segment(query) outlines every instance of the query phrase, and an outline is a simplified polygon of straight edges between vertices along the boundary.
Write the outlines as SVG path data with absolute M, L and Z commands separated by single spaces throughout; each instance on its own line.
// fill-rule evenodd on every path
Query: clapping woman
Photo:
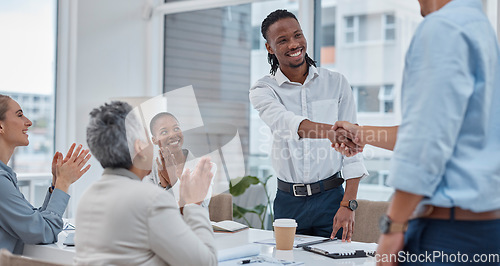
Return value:
M 183 215 L 179 211 L 179 207 L 173 195 L 152 184 L 142 181 L 151 171 L 153 156 L 153 144 L 147 139 L 146 130 L 139 115 L 132 110 L 131 106 L 123 102 L 111 102 L 93 110 L 90 114 L 90 120 L 87 130 L 87 142 L 92 153 L 104 169 L 102 177 L 89 188 L 81 198 L 77 209 L 75 243 L 76 251 L 75 264 L 80 265 L 217 265 L 215 242 L 207 210 L 200 206 L 209 188 L 212 176 L 210 159 L 202 158 L 193 171 L 185 170 L 182 176 L 183 181 L 180 185 L 180 195 L 179 203 L 183 210 Z
M 14 152 L 15 147 L 27 146 L 29 142 L 27 132 L 32 123 L 24 114 L 19 104 L 8 96 L 0 94 L 0 249 L 4 248 L 15 254 L 21 254 L 25 244 L 53 243 L 57 241 L 57 237 L 63 226 L 62 216 L 66 208 L 70 197 L 67 193 L 70 185 L 76 181 L 89 169 L 90 165 L 85 166 L 90 157 L 89 150 L 82 150 L 81 144 L 76 148 L 74 143 L 64 159 L 61 153 L 57 152 L 54 156 L 52 164 L 52 172 L 53 176 L 52 187 L 48 190 L 42 207 L 34 208 L 25 198 L 18 188 L 16 173 L 7 165 Z

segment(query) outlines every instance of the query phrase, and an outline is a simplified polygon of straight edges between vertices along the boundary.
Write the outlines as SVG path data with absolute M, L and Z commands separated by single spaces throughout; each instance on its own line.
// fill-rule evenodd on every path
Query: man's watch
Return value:
M 408 227 L 408 222 L 402 223 L 397 223 L 393 222 L 391 218 L 386 214 L 384 214 L 380 219 L 379 224 L 379 228 L 382 234 L 397 233 L 405 233 Z
M 353 211 L 355 211 L 356 210 L 358 206 L 358 202 L 355 200 L 344 200 L 340 202 L 340 206 L 343 207 L 345 207 Z

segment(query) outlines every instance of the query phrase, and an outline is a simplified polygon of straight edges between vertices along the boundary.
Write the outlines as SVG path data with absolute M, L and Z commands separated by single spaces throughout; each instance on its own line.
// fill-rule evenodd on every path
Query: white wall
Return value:
M 59 0 L 60 10 L 58 75 L 57 136 L 61 136 L 64 141 L 57 141 L 56 148 L 65 151 L 73 141 L 81 143 L 86 147 L 86 127 L 88 123 L 88 114 L 94 108 L 114 98 L 136 96 L 151 96 L 159 94 L 161 90 L 155 77 L 151 72 L 152 66 L 159 59 L 152 59 L 151 40 L 148 36 L 154 28 L 152 24 L 156 20 L 145 20 L 142 16 L 143 7 L 147 0 L 83 0 L 79 1 Z M 103 169 L 93 157 L 90 162 L 92 166 L 88 173 L 72 186 L 71 194 L 72 196 L 68 216 L 72 217 L 76 208 L 75 204 L 90 184 L 99 179 Z

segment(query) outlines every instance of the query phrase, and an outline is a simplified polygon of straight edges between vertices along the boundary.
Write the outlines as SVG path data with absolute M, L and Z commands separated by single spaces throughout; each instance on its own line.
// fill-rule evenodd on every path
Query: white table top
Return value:
M 375 259 L 372 257 L 348 259 L 334 259 L 306 251 L 301 248 L 295 248 L 291 251 L 282 251 L 276 250 L 274 245 L 259 244 L 261 251 L 260 255 L 269 256 L 276 258 L 303 262 L 307 265 L 354 265 L 358 266 L 367 265 L 375 265 Z M 48 261 L 67 265 L 72 263 L 76 248 L 63 245 L 65 239 L 68 231 L 64 231 L 59 234 L 59 238 L 58 243 L 46 245 L 25 245 L 24 251 L 23 255 Z M 256 229 L 249 229 L 234 233 L 215 233 L 216 247 L 220 250 L 246 245 L 256 241 L 265 240 L 273 238 L 273 231 L 260 230 Z

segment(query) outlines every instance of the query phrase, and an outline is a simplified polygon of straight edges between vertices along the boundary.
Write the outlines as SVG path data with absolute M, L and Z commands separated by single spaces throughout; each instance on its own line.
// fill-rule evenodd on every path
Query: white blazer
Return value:
M 131 172 L 125 169 L 105 169 L 102 178 L 91 186 L 81 197 L 76 214 L 75 248 L 76 248 L 75 264 L 80 265 L 216 265 L 217 261 L 214 237 L 207 210 L 199 205 L 191 204 L 185 205 L 182 216 L 172 193 L 167 193 L 158 187 L 146 182 L 140 182 L 139 178 Z

